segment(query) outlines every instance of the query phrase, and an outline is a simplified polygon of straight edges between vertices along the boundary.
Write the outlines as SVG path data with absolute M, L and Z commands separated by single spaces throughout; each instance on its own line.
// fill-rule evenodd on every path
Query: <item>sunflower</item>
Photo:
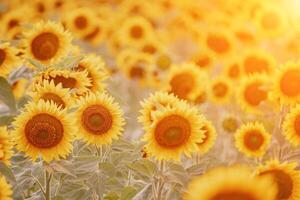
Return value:
M 154 157 L 159 160 L 172 160 L 179 161 L 182 153 L 188 156 L 197 151 L 198 149 L 197 143 L 201 143 L 204 138 L 204 133 L 201 129 L 203 126 L 203 121 L 204 117 L 200 115 L 197 109 L 186 104 L 182 104 L 173 108 L 169 107 L 163 108 L 154 113 L 153 119 L 153 124 L 147 128 L 146 133 L 143 137 L 142 140 L 146 142 L 145 146 L 150 155 Z
M 278 187 L 278 191 L 276 199 L 300 200 L 300 174 L 299 170 L 296 169 L 298 163 L 294 162 L 289 162 L 291 163 L 286 162 L 280 163 L 276 158 L 275 160 L 271 160 L 267 162 L 263 165 L 260 165 L 257 169 L 257 176 L 262 177 L 268 176 L 272 176 L 274 179 L 274 181 Z
M 236 60 L 232 61 L 232 59 L 230 62 L 226 62 L 225 64 L 224 75 L 230 79 L 230 80 L 235 81 L 239 80 L 243 75 L 242 70 L 242 68 L 240 62 Z
M 12 150 L 13 145 L 9 135 L 6 127 L 0 127 L 0 161 L 1 161 L 7 165 L 10 165 L 10 158 L 11 158 L 13 153 Z
M 77 133 L 80 134 L 77 138 L 82 138 L 87 142 L 99 146 L 108 144 L 112 144 L 113 139 L 118 139 L 120 135 L 123 131 L 123 127 L 125 123 L 123 116 L 123 112 L 120 107 L 118 103 L 115 102 L 114 98 L 110 96 L 104 92 L 105 93 L 92 93 L 85 97 L 81 97 L 78 103 L 79 107 L 75 114 L 76 116 L 76 123 L 80 131 Z
M 36 23 L 33 28 L 24 32 L 24 36 L 22 45 L 25 47 L 24 53 L 26 58 L 36 60 L 45 65 L 52 64 L 58 61 L 66 56 L 70 48 L 71 48 L 72 36 L 69 32 L 64 30 L 61 24 L 56 23 L 54 22 L 49 21 L 45 22 Z
M 194 100 L 202 89 L 207 84 L 208 78 L 206 73 L 201 71 L 195 64 L 191 63 L 183 63 L 185 64 L 177 65 L 173 65 L 170 70 L 169 73 L 167 81 L 169 91 L 176 95 L 177 96 L 182 99 L 185 99 Z
M 140 111 L 140 116 L 138 119 L 140 123 L 142 123 L 145 130 L 150 126 L 153 124 L 154 119 L 153 117 L 154 113 L 162 109 L 167 107 L 174 108 L 180 105 L 180 103 L 184 102 L 173 95 L 175 94 L 160 91 L 150 95 L 148 98 L 141 102 L 142 109 Z
M 288 23 L 288 18 L 285 13 L 280 7 L 276 6 L 273 4 L 268 4 L 261 7 L 261 8 L 257 13 L 254 20 L 257 27 L 261 34 L 271 37 L 273 37 L 280 36 L 284 31 L 287 27 Z
M 32 84 L 31 85 L 31 90 L 36 91 L 36 86 L 42 84 L 45 79 L 49 82 L 53 81 L 55 85 L 61 84 L 62 87 L 70 89 L 75 96 L 85 95 L 88 91 L 88 87 L 92 86 L 91 85 L 90 80 L 89 80 L 87 71 L 72 71 L 61 69 L 48 68 L 48 69 L 35 77 Z
M 73 104 L 72 99 L 69 93 L 69 89 L 63 88 L 61 84 L 54 85 L 54 81 L 50 81 L 44 80 L 41 85 L 37 85 L 36 87 L 36 91 L 35 92 L 31 92 L 30 95 L 35 103 L 42 99 L 43 101 L 48 102 L 52 102 L 56 104 L 56 106 L 57 106 L 62 109 L 67 108 L 68 108 Z
M 204 133 L 205 137 L 202 142 L 198 143 L 197 143 L 199 151 L 197 151 L 201 154 L 204 154 L 208 152 L 213 146 L 215 143 L 217 135 L 216 130 L 211 121 L 207 120 L 204 120 L 203 125 L 201 129 Z
M 205 47 L 215 53 L 216 55 L 221 56 L 226 56 L 230 55 L 234 48 L 234 41 L 231 34 L 228 32 L 220 29 L 217 30 L 211 30 L 207 32 L 205 37 L 204 42 Z
M 224 119 L 222 121 L 222 127 L 225 131 L 229 133 L 233 133 L 236 132 L 237 128 L 238 130 L 239 124 L 239 123 L 236 117 L 234 116 L 229 115 L 229 116 L 224 117 Z
M 266 52 L 261 50 L 248 50 L 247 54 L 246 52 L 245 54 L 241 60 L 241 65 L 244 73 L 248 75 L 256 73 L 262 73 L 270 75 L 272 74 L 275 68 L 275 61 L 273 57 L 273 56 Z
M 12 46 L 7 42 L 3 42 L 2 44 L 0 41 L 0 76 L 7 76 L 11 71 L 17 67 L 20 62 L 19 58 L 17 57 L 17 53 L 18 53 L 17 49 Z
M 25 78 L 20 78 L 16 80 L 12 83 L 12 86 L 11 84 L 13 94 L 16 100 L 19 100 L 25 95 L 29 80 Z
M 3 200 L 12 200 L 12 196 L 13 192 L 12 191 L 12 187 L 9 185 L 4 176 L 0 176 L 0 189 L 1 187 L 0 194 L 0 199 Z
M 203 69 L 209 71 L 213 69 L 215 67 L 216 63 L 216 57 L 212 52 L 205 48 L 202 48 L 199 50 L 193 55 L 192 60 L 200 69 Z
M 299 62 L 297 63 L 287 63 L 279 68 L 277 71 L 273 80 L 273 88 L 272 88 L 270 96 L 272 100 L 278 100 L 282 103 L 287 104 L 294 104 L 300 102 L 300 67 L 299 69 L 300 64 Z
M 63 20 L 67 28 L 73 32 L 79 37 L 83 37 L 91 33 L 94 29 L 96 23 L 95 19 L 97 19 L 96 13 L 90 8 L 86 7 L 83 7 L 79 8 L 74 8 L 70 11 L 67 12 L 63 18 Z
M 239 86 L 238 87 L 237 98 L 242 108 L 246 111 L 253 113 L 260 113 L 259 108 L 261 104 L 262 103 L 267 101 L 268 99 L 268 91 L 266 88 L 268 85 L 269 81 L 266 76 L 262 75 L 255 74 L 247 77 L 244 77 L 241 81 Z
M 212 102 L 220 104 L 228 103 L 231 97 L 232 93 L 232 86 L 230 81 L 224 76 L 219 76 L 212 80 L 210 84 L 209 91 L 210 98 L 212 101 Z
M 163 46 L 162 48 L 161 42 L 153 38 L 150 38 L 142 42 L 139 48 L 142 52 L 147 53 L 151 55 L 154 55 L 158 53 L 163 51 Z
M 81 60 L 75 68 L 72 69 L 75 71 L 87 71 L 88 75 L 87 76 L 90 80 L 91 85 L 87 87 L 93 92 L 102 91 L 103 91 L 106 86 L 103 82 L 104 81 L 108 78 L 109 73 L 102 58 L 102 57 L 94 55 L 95 54 L 88 54 Z
M 277 192 L 276 184 L 275 186 L 272 182 L 272 179 L 269 177 L 257 177 L 253 176 L 252 171 L 247 168 L 236 166 L 215 168 L 207 172 L 203 175 L 195 178 L 189 183 L 187 190 L 184 194 L 183 199 L 186 200 L 248 200 L 275 200 Z
M 127 17 L 122 24 L 121 28 L 120 26 L 120 31 L 119 36 L 124 44 L 132 46 L 139 46 L 146 41 L 153 37 L 153 30 L 152 26 L 149 21 L 145 18 L 140 16 L 133 16 L 131 17 Z
M 40 156 L 41 156 L 44 161 L 48 162 L 59 159 L 60 157 L 65 158 L 69 154 L 72 149 L 72 142 L 76 129 L 74 129 L 74 125 L 71 114 L 68 114 L 66 111 L 59 108 L 52 102 L 47 102 L 40 100 L 38 103 L 34 102 L 27 104 L 21 114 L 16 117 L 14 123 L 13 121 L 14 130 L 12 133 L 17 150 L 24 152 L 28 156 L 34 161 Z
M 290 111 L 285 117 L 283 124 L 283 132 L 286 139 L 295 146 L 300 146 L 300 106 L 298 103 L 296 106 L 292 107 Z
M 172 63 L 172 59 L 170 55 L 166 53 L 160 52 L 162 53 L 158 53 L 157 57 L 156 55 L 156 60 L 155 62 L 156 66 L 159 70 L 163 70 L 163 71 L 167 70 L 171 67 Z
M 198 93 L 196 96 L 195 100 L 192 101 L 197 105 L 201 105 L 207 102 L 208 102 L 208 88 L 202 88 L 204 89 L 199 92 Z
M 269 145 L 271 140 L 271 136 L 265 129 L 263 124 L 259 122 L 255 122 L 251 123 L 252 122 L 244 124 L 236 131 L 235 136 L 235 144 L 237 149 L 244 154 L 249 157 L 260 157 L 264 155 Z
M 92 30 L 85 35 L 83 37 L 84 40 L 87 41 L 92 44 L 96 46 L 103 42 L 106 38 L 107 34 L 107 25 L 105 21 L 103 19 L 97 18 Z

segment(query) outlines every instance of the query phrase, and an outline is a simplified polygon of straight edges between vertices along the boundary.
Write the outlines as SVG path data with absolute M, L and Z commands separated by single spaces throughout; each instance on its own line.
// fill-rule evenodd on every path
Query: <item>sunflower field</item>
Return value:
M 0 200 L 300 200 L 300 0 L 0 0 Z

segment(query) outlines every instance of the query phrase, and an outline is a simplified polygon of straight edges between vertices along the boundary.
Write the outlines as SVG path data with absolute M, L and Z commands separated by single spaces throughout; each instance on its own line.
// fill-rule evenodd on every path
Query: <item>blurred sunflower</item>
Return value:
M 259 106 L 260 108 L 261 103 L 266 102 L 268 99 L 268 90 L 267 88 L 269 81 L 266 76 L 257 74 L 249 76 L 243 78 L 240 83 L 238 87 L 237 98 L 239 102 L 239 103 L 244 110 L 251 113 L 260 113 Z
M 58 61 L 66 56 L 71 47 L 72 36 L 69 32 L 64 30 L 61 24 L 49 21 L 45 22 L 36 23 L 33 28 L 24 32 L 24 36 L 22 45 L 25 49 L 24 51 L 26 59 L 31 59 L 36 60 L 43 64 L 47 65 L 52 64 Z
M 187 190 L 184 194 L 183 199 L 186 200 L 247 200 L 275 200 L 277 192 L 276 186 L 272 183 L 272 179 L 269 177 L 254 177 L 251 170 L 243 167 L 233 166 L 235 167 L 221 168 L 216 168 L 211 170 L 207 172 L 203 175 L 193 179 L 189 184 Z
M 232 93 L 232 86 L 230 80 L 224 76 L 219 76 L 212 80 L 211 81 L 209 89 L 209 94 L 210 98 L 214 103 L 221 104 L 228 103 L 230 100 Z
M 0 199 L 3 200 L 12 200 L 12 194 L 13 196 L 12 188 L 8 183 L 5 178 L 5 177 L 1 175 L 0 178 L 0 189 L 1 187 L 0 194 Z
M 300 146 L 300 106 L 298 103 L 296 106 L 292 107 L 290 111 L 285 117 L 283 124 L 283 133 L 285 137 L 292 145 L 296 146 Z
M 235 136 L 235 144 L 237 149 L 244 154 L 249 157 L 260 157 L 264 155 L 269 145 L 271 140 L 271 136 L 265 129 L 263 124 L 259 122 L 255 122 L 253 123 L 248 123 L 244 124 L 236 131 Z
M 11 140 L 10 136 L 6 127 L 0 127 L 0 161 L 7 165 L 10 165 L 10 160 L 13 154 L 12 148 L 13 146 L 13 144 Z M 1 198 L 1 194 L 0 196 Z
M 95 20 L 95 23 L 93 27 L 92 31 L 91 31 L 85 35 L 84 35 L 83 39 L 86 41 L 87 41 L 93 45 L 97 46 L 98 45 L 103 42 L 106 38 L 107 34 L 107 25 L 105 21 L 102 19 L 98 18 L 93 20 Z
M 96 14 L 92 8 L 86 7 L 77 7 L 79 8 L 74 8 L 70 11 L 67 12 L 63 18 L 63 21 L 67 28 L 80 38 L 82 38 L 89 34 L 91 34 L 94 30 L 96 22 L 97 17 Z
M 194 54 L 191 60 L 201 69 L 209 71 L 213 69 L 216 65 L 216 56 L 210 51 L 205 48 L 200 48 L 197 53 Z
M 157 54 L 155 63 L 157 68 L 160 70 L 165 71 L 169 69 L 170 69 L 170 68 L 172 64 L 172 60 L 171 56 L 168 53 L 164 53 L 162 52 Z
M 241 64 L 240 65 L 239 61 L 236 60 L 232 61 L 232 59 L 229 63 L 229 61 L 225 63 L 224 70 L 224 75 L 229 78 L 229 79 L 233 81 L 237 81 L 243 76 Z
M 109 73 L 103 60 L 102 57 L 94 55 L 95 54 L 88 54 L 81 60 L 75 68 L 72 69 L 75 71 L 87 71 L 87 76 L 90 80 L 90 86 L 86 87 L 91 90 L 93 92 L 102 91 L 104 90 L 106 86 L 104 82 L 108 77 Z
M 111 144 L 114 139 L 118 139 L 123 131 L 123 127 L 125 123 L 123 116 L 123 112 L 120 107 L 118 103 L 115 102 L 114 98 L 105 93 L 97 93 L 95 94 L 90 94 L 85 97 L 81 97 L 78 103 L 79 107 L 75 114 L 76 116 L 77 125 L 80 131 L 78 133 L 77 137 L 82 139 L 87 142 L 99 146 L 107 144 Z
M 49 82 L 53 81 L 55 85 L 61 84 L 62 88 L 67 88 L 74 91 L 71 92 L 78 96 L 83 95 L 87 93 L 88 91 L 88 87 L 92 86 L 91 85 L 90 80 L 89 80 L 87 71 L 71 71 L 63 69 L 59 69 L 49 68 L 48 69 L 35 77 L 32 84 L 31 85 L 33 91 L 35 91 L 36 86 L 43 83 L 44 80 L 47 80 Z
M 248 50 L 247 54 L 246 52 L 245 54 L 241 60 L 241 65 L 244 73 L 248 75 L 256 73 L 264 73 L 270 75 L 272 74 L 275 68 L 275 61 L 272 55 L 261 50 Z
M 205 119 L 203 123 L 201 130 L 205 132 L 204 133 L 205 136 L 202 142 L 198 143 L 197 143 L 199 151 L 198 152 L 203 155 L 204 154 L 208 152 L 213 146 L 215 143 L 217 136 L 216 130 L 211 121 Z
M 185 99 L 194 100 L 203 87 L 207 84 L 208 80 L 207 74 L 199 69 L 195 64 L 191 63 L 183 63 L 185 64 L 177 65 L 173 65 L 170 70 L 169 72 L 167 81 L 168 85 L 168 90 L 174 94 L 175 95 L 182 99 Z
M 142 52 L 147 53 L 151 55 L 154 55 L 160 52 L 162 52 L 163 47 L 160 41 L 157 40 L 153 38 L 150 38 L 142 42 L 139 48 Z
M 284 162 L 280 163 L 277 159 L 266 162 L 264 165 L 260 165 L 257 169 L 257 172 L 256 172 L 259 177 L 271 176 L 278 187 L 278 192 L 276 198 L 276 199 L 280 199 L 297 200 L 300 198 L 300 173 L 296 168 L 298 163 L 294 162 Z
M 220 29 L 217 30 L 212 30 L 207 32 L 204 41 L 205 39 L 204 43 L 205 47 L 215 53 L 216 55 L 221 56 L 226 56 L 230 55 L 234 48 L 234 39 L 233 39 L 231 34 L 230 33 Z
M 38 101 L 42 100 L 46 102 L 53 102 L 58 107 L 62 109 L 67 108 L 68 108 L 73 104 L 72 99 L 69 93 L 69 89 L 63 88 L 61 84 L 60 83 L 56 85 L 55 86 L 54 81 L 50 81 L 44 80 L 41 85 L 37 85 L 35 91 L 30 94 L 34 102 L 38 102 Z
M 201 143 L 204 138 L 204 133 L 201 129 L 203 126 L 203 116 L 199 114 L 197 109 L 186 104 L 182 104 L 174 108 L 166 107 L 154 113 L 153 120 L 154 118 L 153 124 L 147 128 L 146 132 L 142 139 L 142 140 L 146 142 L 145 146 L 150 155 L 154 157 L 159 160 L 171 160 L 180 161 L 180 156 L 184 153 L 187 157 L 198 150 L 197 143 Z
M 153 29 L 151 24 L 146 18 L 139 16 L 134 16 L 130 17 L 126 17 L 120 28 L 120 32 L 119 32 L 122 43 L 132 46 L 139 46 L 150 38 L 154 37 L 153 36 Z
M 24 152 L 28 156 L 35 162 L 40 155 L 44 161 L 48 162 L 59 159 L 60 157 L 65 158 L 69 154 L 72 149 L 72 142 L 76 129 L 74 129 L 74 124 L 71 115 L 66 112 L 66 110 L 62 110 L 56 106 L 53 102 L 45 102 L 41 100 L 38 103 L 34 102 L 27 104 L 21 114 L 16 117 L 13 123 L 15 129 L 12 133 L 17 150 Z
M 7 42 L 4 42 L 0 43 L 0 76 L 6 76 L 14 69 L 20 66 L 17 65 L 20 64 L 19 59 L 17 56 L 18 51 L 17 50 L 16 48 L 12 46 Z
M 142 123 L 144 130 L 148 130 L 146 129 L 153 124 L 154 118 L 154 113 L 162 109 L 167 107 L 171 108 L 175 108 L 181 104 L 179 103 L 183 103 L 184 102 L 173 95 L 175 94 L 164 92 L 157 92 L 155 93 L 150 95 L 148 98 L 141 102 L 142 109 L 141 107 L 140 114 L 141 114 L 138 119 L 140 123 Z
M 300 67 L 299 69 L 300 63 L 286 63 L 286 64 L 280 67 L 277 71 L 273 80 L 273 87 L 270 96 L 273 100 L 277 101 L 278 100 L 283 103 L 286 104 L 294 104 L 300 102 Z
M 288 18 L 285 12 L 282 8 L 277 6 L 278 5 L 268 3 L 260 8 L 256 14 L 255 19 L 255 23 L 258 29 L 260 34 L 265 35 L 270 37 L 274 37 L 279 36 L 284 32 L 288 25 Z

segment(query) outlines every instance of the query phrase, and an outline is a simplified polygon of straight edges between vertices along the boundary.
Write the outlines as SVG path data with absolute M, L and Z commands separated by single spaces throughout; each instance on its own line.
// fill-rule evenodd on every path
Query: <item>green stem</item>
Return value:
M 47 171 L 46 169 L 45 171 L 45 200 L 51 200 L 51 183 L 53 174 L 52 173 Z
M 159 166 L 159 170 L 160 176 L 158 180 L 158 184 L 157 195 L 156 199 L 159 200 L 163 199 L 162 198 L 162 194 L 164 186 L 164 182 L 163 177 L 160 177 L 163 175 L 164 169 L 164 162 L 165 161 L 161 160 Z

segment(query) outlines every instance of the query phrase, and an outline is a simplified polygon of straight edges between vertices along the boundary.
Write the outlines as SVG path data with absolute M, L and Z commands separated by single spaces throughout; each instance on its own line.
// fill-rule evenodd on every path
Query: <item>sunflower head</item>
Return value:
M 278 191 L 276 199 L 297 199 L 300 194 L 300 173 L 296 168 L 298 163 L 294 162 L 282 162 L 282 163 L 275 159 L 276 160 L 271 160 L 267 162 L 263 165 L 261 165 L 257 168 L 256 173 L 258 177 L 264 177 L 269 176 L 273 178 L 273 181 L 278 188 Z
M 213 80 L 212 80 L 209 86 L 209 90 L 210 98 L 214 103 L 221 104 L 228 103 L 231 97 L 232 93 L 232 83 L 224 76 L 220 76 Z
M 26 58 L 35 60 L 43 64 L 51 64 L 56 62 L 66 56 L 71 46 L 72 39 L 72 35 L 67 31 L 65 31 L 61 24 L 56 23 L 54 22 L 48 21 L 46 22 L 42 22 L 35 24 L 33 28 L 24 32 L 24 36 L 22 45 L 26 48 L 24 51 Z
M 79 107 L 75 114 L 76 116 L 76 123 L 80 131 L 79 132 L 78 138 L 81 138 L 87 142 L 93 144 L 100 145 L 111 144 L 114 139 L 118 139 L 123 131 L 123 127 L 125 123 L 123 116 L 123 112 L 119 106 L 112 97 L 105 93 L 92 93 L 84 97 L 81 97 L 78 103 Z
M 10 158 L 12 157 L 13 153 L 12 149 L 13 145 L 9 135 L 6 127 L 0 127 L 0 161 L 1 161 L 7 165 L 10 165 Z
M 153 124 L 152 126 L 148 127 L 144 136 L 143 139 L 146 143 L 146 147 L 151 156 L 153 156 L 159 160 L 172 160 L 179 161 L 180 157 L 183 153 L 188 156 L 192 153 L 197 151 L 198 149 L 197 143 L 201 143 L 203 141 L 204 135 L 203 131 L 201 129 L 203 126 L 203 116 L 199 114 L 196 108 L 190 106 L 186 104 L 182 104 L 174 108 L 167 107 L 155 112 Z
M 0 76 L 4 76 L 5 77 L 17 67 L 19 67 L 18 65 L 20 64 L 20 60 L 17 56 L 18 51 L 17 50 L 16 48 L 12 46 L 7 42 L 0 42 Z
M 262 123 L 256 122 L 252 123 L 247 123 L 243 125 L 236 131 L 235 136 L 235 143 L 238 150 L 243 153 L 247 156 L 252 157 L 260 157 L 264 155 L 269 145 L 271 140 L 271 136 L 265 129 Z
M 297 104 L 297 105 L 291 108 L 290 111 L 285 117 L 283 124 L 283 132 L 285 137 L 289 142 L 295 146 L 299 146 L 300 144 L 300 105 Z
M 202 142 L 198 143 L 197 143 L 199 150 L 199 152 L 200 154 L 204 154 L 208 152 L 213 146 L 216 140 L 217 135 L 216 130 L 211 121 L 207 120 L 204 120 L 203 125 L 201 129 L 203 132 L 205 137 L 204 138 Z
M 1 189 L 0 194 L 0 199 L 3 200 L 12 200 L 12 196 L 13 194 L 11 185 L 7 182 L 4 176 L 0 175 L 0 185 Z
M 276 195 L 277 191 L 277 187 L 272 183 L 272 179 L 269 177 L 255 177 L 250 169 L 244 167 L 238 166 L 232 166 L 227 168 L 223 167 L 213 169 L 207 172 L 203 175 L 195 178 L 190 182 L 186 191 L 183 197 L 184 200 L 247 200 L 275 200 Z
M 12 133 L 17 150 L 24 152 L 28 156 L 34 161 L 40 156 L 41 156 L 44 161 L 48 162 L 59 159 L 60 157 L 65 158 L 70 153 L 72 146 L 73 134 L 75 133 L 74 124 L 72 120 L 71 114 L 67 114 L 66 110 L 61 110 L 57 105 L 52 102 L 47 102 L 40 100 L 38 103 L 34 102 L 27 104 L 21 114 L 16 117 L 14 123 L 13 121 L 14 130 Z

